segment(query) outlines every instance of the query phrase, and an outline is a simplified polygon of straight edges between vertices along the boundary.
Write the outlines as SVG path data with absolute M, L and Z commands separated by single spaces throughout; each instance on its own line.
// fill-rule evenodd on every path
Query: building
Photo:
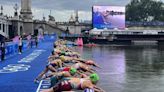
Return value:
M 11 30 L 11 26 L 12 24 L 8 17 L 1 14 L 0 17 L 0 38 L 2 41 L 3 37 L 4 37 L 8 38 Z
M 21 8 L 20 15 L 18 15 L 18 6 L 19 5 L 15 4 L 14 9 L 15 9 L 14 16 L 12 17 L 8 17 L 3 15 L 3 8 L 1 8 L 0 23 L 0 37 L 3 38 L 8 38 L 12 39 L 14 37 L 18 35 L 27 35 L 31 34 L 37 36 L 37 35 L 50 34 L 55 33 L 60 34 L 64 32 L 65 33 L 67 29 L 72 34 L 81 34 L 81 30 L 85 29 L 86 27 L 87 29 L 90 28 L 91 30 L 91 24 L 79 23 L 78 18 L 78 11 L 75 12 L 75 17 L 71 16 L 70 20 L 67 22 L 55 22 L 55 18 L 53 16 L 49 15 L 49 21 L 45 21 L 45 17 L 43 17 L 43 20 L 34 20 L 33 17 L 31 9 L 31 0 L 21 0 Z

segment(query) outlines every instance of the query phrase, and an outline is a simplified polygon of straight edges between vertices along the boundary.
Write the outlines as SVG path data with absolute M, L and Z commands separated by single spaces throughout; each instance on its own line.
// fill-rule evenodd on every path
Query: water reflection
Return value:
M 164 53 L 159 50 L 158 46 L 142 46 L 135 48 L 135 54 L 134 51 L 134 49 L 132 48 L 126 50 L 126 72 L 126 86 L 124 87 L 125 91 L 126 92 L 163 92 L 163 90 L 164 90 L 162 86 L 164 81 L 163 77 L 164 64 L 163 57 Z M 134 53 L 134 54 L 128 54 L 130 53 Z M 163 50 L 162 48 L 161 50 Z
M 92 59 L 96 61 L 100 66 L 101 64 L 102 69 L 99 69 L 98 72 L 100 74 L 101 80 L 99 83 L 99 87 L 100 86 L 108 92 L 109 92 L 108 89 L 111 92 L 163 92 L 164 89 L 162 85 L 164 85 L 164 46 L 98 46 L 92 48 L 84 47 L 84 48 L 80 50 L 81 49 L 76 48 L 76 50 L 79 50 L 83 57 L 87 59 Z
M 148 48 L 144 47 L 143 48 L 137 47 L 139 48 L 135 48 L 135 52 L 134 49 L 126 49 L 126 64 L 127 68 L 126 71 L 129 72 L 140 72 L 155 73 L 155 76 L 157 72 L 158 73 L 162 70 L 164 69 L 163 63 L 164 64 L 163 60 L 162 53 L 161 54 L 159 50 L 158 52 L 158 48 L 150 47 L 146 47 Z M 134 54 L 131 54 L 132 53 Z

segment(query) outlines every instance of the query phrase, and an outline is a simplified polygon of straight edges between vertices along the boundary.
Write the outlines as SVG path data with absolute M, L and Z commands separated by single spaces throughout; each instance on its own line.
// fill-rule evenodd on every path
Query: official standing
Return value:
M 18 43 L 19 47 L 19 51 L 18 49 L 20 55 L 21 53 L 22 55 L 22 45 L 23 47 L 22 37 L 20 35 L 19 40 L 19 45 Z
M 37 49 L 38 46 L 38 37 L 37 36 L 33 39 L 35 40 L 35 45 Z

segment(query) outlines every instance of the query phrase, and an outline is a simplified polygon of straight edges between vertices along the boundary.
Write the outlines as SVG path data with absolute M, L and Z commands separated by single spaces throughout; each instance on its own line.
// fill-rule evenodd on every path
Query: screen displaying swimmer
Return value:
M 93 6 L 92 12 L 92 16 L 93 28 L 102 29 L 106 28 L 111 29 L 117 28 L 120 29 L 124 29 L 125 27 L 125 7 L 119 6 Z

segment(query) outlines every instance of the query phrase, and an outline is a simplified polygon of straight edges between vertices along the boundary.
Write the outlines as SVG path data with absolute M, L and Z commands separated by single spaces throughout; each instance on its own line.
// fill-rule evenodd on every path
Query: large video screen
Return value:
M 115 29 L 113 28 L 124 29 L 125 27 L 125 7 L 119 6 L 93 6 L 92 13 L 92 18 L 93 28 L 102 29 L 106 28 L 109 29 Z

